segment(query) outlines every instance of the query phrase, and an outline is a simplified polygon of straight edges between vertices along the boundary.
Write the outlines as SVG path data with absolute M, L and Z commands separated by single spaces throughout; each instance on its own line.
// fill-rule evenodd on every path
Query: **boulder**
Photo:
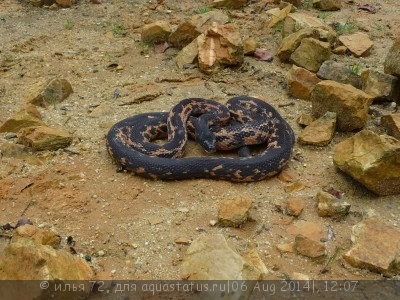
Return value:
M 400 141 L 388 135 L 379 135 L 369 130 L 362 130 L 362 131 L 336 145 L 334 152 L 333 159 L 334 165 L 365 186 L 365 187 L 379 195 L 391 195 L 400 193 Z
M 290 55 L 290 61 L 297 65 L 306 69 L 312 72 L 317 72 L 323 62 L 329 59 L 331 55 L 330 44 L 326 42 L 323 42 L 313 38 L 304 38 L 294 52 Z
M 286 79 L 288 91 L 289 95 L 301 99 L 305 100 L 309 100 L 311 92 L 317 83 L 321 81 L 316 75 L 315 73 L 311 72 L 304 68 L 298 67 L 296 65 L 292 65 L 292 67 L 286 75 Z
M 26 102 L 38 106 L 46 107 L 49 105 L 55 105 L 61 102 L 69 96 L 73 91 L 72 87 L 68 80 L 60 78 L 42 81 L 37 83 L 29 90 L 25 96 Z
M 317 84 L 313 90 L 310 98 L 312 102 L 312 113 L 317 119 L 329 111 L 337 113 L 337 130 L 342 131 L 351 131 L 363 128 L 368 120 L 368 108 L 372 101 L 372 97 L 364 92 L 350 85 L 338 83 L 330 80 L 325 80 Z

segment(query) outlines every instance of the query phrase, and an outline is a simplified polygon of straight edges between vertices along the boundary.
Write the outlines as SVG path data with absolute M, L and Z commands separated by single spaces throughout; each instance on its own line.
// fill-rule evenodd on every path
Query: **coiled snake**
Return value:
M 241 182 L 258 181 L 277 174 L 290 158 L 295 139 L 293 130 L 290 126 L 271 105 L 259 99 L 246 96 L 230 98 L 225 106 L 215 101 L 199 98 L 191 98 L 183 100 L 171 109 L 170 113 L 164 112 L 140 114 L 123 120 L 115 124 L 109 131 L 106 138 L 108 152 L 118 165 L 141 176 L 155 179 L 168 180 L 173 180 L 197 178 L 210 178 Z M 222 157 L 211 156 L 195 157 L 183 157 L 187 141 L 188 135 L 200 143 L 207 152 L 214 152 L 218 150 L 228 150 L 239 148 L 239 157 L 226 156 Z M 246 145 L 254 145 L 259 144 L 265 148 L 259 153 L 251 155 Z M 164 138 L 168 135 L 168 141 L 162 145 L 152 143 L 156 139 Z

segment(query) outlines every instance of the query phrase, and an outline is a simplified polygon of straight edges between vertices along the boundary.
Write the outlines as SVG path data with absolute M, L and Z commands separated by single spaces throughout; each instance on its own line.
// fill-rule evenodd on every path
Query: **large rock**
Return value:
M 146 43 L 154 43 L 167 41 L 169 36 L 172 32 L 172 29 L 170 25 L 167 21 L 157 21 L 152 23 L 144 25 L 141 30 L 141 40 Z
M 342 35 L 338 37 L 339 41 L 351 51 L 356 57 L 367 56 L 370 54 L 370 49 L 372 48 L 373 44 L 369 37 L 366 33 L 360 32 L 356 32 L 356 33 L 348 35 Z
M 329 59 L 331 55 L 330 44 L 326 42 L 323 42 L 313 38 L 304 38 L 296 49 L 290 57 L 290 61 L 297 65 L 306 69 L 312 72 L 317 72 L 323 62 Z
M 29 90 L 25 96 L 26 102 L 35 105 L 45 107 L 49 105 L 55 105 L 60 102 L 67 98 L 73 91 L 72 87 L 68 80 L 60 78 L 42 81 L 37 83 Z
M 386 100 L 397 101 L 400 96 L 400 87 L 398 78 L 392 75 L 379 72 L 379 71 L 368 69 L 361 73 L 362 86 L 362 90 L 368 94 L 374 97 L 374 100 Z
M 206 73 L 212 73 L 219 70 L 222 66 L 237 66 L 243 63 L 244 57 L 244 50 L 239 29 L 235 24 L 231 23 L 229 24 L 221 25 L 215 24 L 203 34 L 202 34 L 197 38 L 199 51 L 198 56 L 200 70 Z
M 20 280 L 26 280 L 26 285 L 18 284 L 16 289 L 8 289 L 7 299 L 28 299 L 27 294 L 32 299 L 52 299 L 51 292 L 54 292 L 54 284 L 49 284 L 47 288 L 41 289 L 46 285 L 39 285 L 38 281 L 53 281 L 57 280 L 59 284 L 63 281 L 73 281 L 77 288 L 81 284 L 85 285 L 84 290 L 64 290 L 64 295 L 56 298 L 59 299 L 84 299 L 91 287 L 87 284 L 82 282 L 83 280 L 87 281 L 93 279 L 94 273 L 84 260 L 78 256 L 73 255 L 67 251 L 55 249 L 59 237 L 53 233 L 45 230 L 36 228 L 32 225 L 25 225 L 17 228 L 11 241 L 0 254 L 0 280 L 8 280 L 11 288 L 13 281 Z M 30 282 L 36 283 L 33 285 L 29 285 Z
M 41 120 L 41 116 L 35 105 L 27 104 L 25 107 L 15 114 L 0 126 L 0 132 L 12 132 L 17 133 L 21 129 L 26 127 L 35 126 L 45 126 L 44 122 Z
M 369 130 L 364 130 L 336 145 L 334 152 L 333 161 L 336 167 L 349 175 L 369 189 L 379 195 L 391 195 L 400 193 L 400 141 L 393 138 L 387 135 L 379 135 Z
M 282 36 L 285 37 L 293 33 L 305 28 L 318 27 L 325 26 L 325 24 L 319 18 L 313 17 L 309 15 L 298 12 L 293 12 L 295 13 L 291 13 L 286 17 L 284 22 Z
M 396 227 L 392 225 L 387 225 L 374 216 L 373 218 L 369 218 L 353 226 L 351 239 L 354 244 L 353 246 L 343 257 L 348 263 L 354 267 L 365 269 L 380 273 L 386 276 L 392 276 L 400 273 L 400 230 Z
M 247 283 L 247 289 L 238 289 L 224 295 L 219 292 L 211 297 L 207 292 L 207 299 L 249 299 L 251 292 L 256 280 L 263 280 L 268 271 L 255 249 L 248 251 L 242 256 L 230 247 L 222 234 L 217 234 L 211 235 L 203 234 L 193 241 L 183 259 L 182 266 L 182 277 L 189 280 L 252 280 Z
M 325 80 L 332 80 L 337 82 L 346 84 L 350 84 L 360 90 L 362 86 L 361 81 L 361 76 L 354 72 L 347 66 L 343 63 L 336 62 L 332 60 L 327 60 L 323 62 L 318 71 L 317 76 Z
M 219 24 L 225 24 L 229 22 L 229 18 L 225 13 L 218 11 L 214 10 L 203 14 L 197 14 L 193 16 L 189 20 L 185 20 L 179 24 L 176 30 L 172 32 L 168 39 L 169 43 L 178 48 L 182 48 L 189 44 L 205 31 L 215 22 Z
M 302 39 L 311 37 L 331 44 L 336 40 L 336 34 L 333 29 L 328 26 L 323 26 L 319 27 L 304 28 L 294 33 L 289 35 L 282 39 L 280 46 L 276 54 L 282 62 L 289 62 L 290 58 L 292 54 L 297 48 L 301 44 Z
M 63 130 L 44 126 L 33 126 L 24 128 L 19 131 L 18 142 L 19 143 L 32 148 L 39 151 L 44 150 L 56 150 L 60 148 L 64 148 L 69 146 L 72 142 L 73 136 L 67 132 Z
M 394 75 L 398 77 L 400 77 L 400 61 L 399 56 L 400 58 L 400 36 L 398 37 L 397 37 L 390 49 L 386 57 L 384 64 L 384 72 L 388 74 Z
M 368 108 L 372 101 L 372 97 L 364 92 L 350 85 L 338 83 L 330 80 L 320 82 L 316 85 L 311 94 L 312 110 L 313 115 L 318 118 L 325 114 L 328 110 L 337 114 L 337 130 L 342 131 L 352 131 L 364 127 L 368 119 Z
M 335 132 L 336 124 L 337 114 L 333 112 L 327 112 L 321 117 L 314 121 L 308 126 L 304 129 L 298 139 L 299 144 L 321 146 L 325 146 L 329 144 L 333 137 Z
M 296 97 L 300 99 L 309 100 L 312 91 L 316 84 L 322 81 L 313 73 L 304 68 L 298 67 L 296 65 L 292 65 L 292 67 L 286 75 L 287 86 L 289 95 Z

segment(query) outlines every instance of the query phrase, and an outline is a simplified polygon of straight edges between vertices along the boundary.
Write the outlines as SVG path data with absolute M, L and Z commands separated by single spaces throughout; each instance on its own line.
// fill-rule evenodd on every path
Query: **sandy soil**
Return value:
M 306 201 L 305 209 L 299 219 L 320 224 L 325 231 L 330 224 L 336 232 L 336 240 L 327 243 L 330 256 L 338 246 L 341 253 L 349 249 L 351 229 L 369 211 L 373 210 L 387 223 L 399 225 L 400 207 L 398 196 L 378 197 L 336 169 L 332 162 L 333 147 L 352 133 L 337 133 L 329 146 L 321 148 L 295 145 L 293 157 L 286 169 L 304 189 L 288 192 L 287 187 L 292 185 L 276 177 L 259 182 L 243 184 L 200 179 L 171 182 L 154 181 L 124 173 L 118 173 L 105 148 L 105 135 L 112 124 L 124 118 L 141 112 L 166 111 L 182 99 L 195 96 L 214 99 L 224 102 L 234 95 L 246 94 L 264 99 L 276 107 L 292 126 L 298 136 L 301 129 L 295 121 L 301 113 L 310 113 L 311 103 L 288 97 L 285 88 L 285 74 L 290 66 L 282 64 L 276 59 L 271 63 L 257 61 L 247 56 L 241 69 L 228 69 L 209 77 L 196 69 L 178 70 L 173 60 L 178 50 L 170 49 L 162 54 L 155 54 L 140 42 L 140 25 L 158 20 L 168 20 L 174 24 L 205 6 L 203 1 L 165 1 L 159 6 L 154 5 L 157 1 L 105 0 L 98 6 L 83 0 L 70 9 L 53 10 L 32 7 L 26 1 L 4 0 L 0 3 L 0 57 L 7 62 L 0 72 L 0 124 L 23 107 L 25 94 L 32 85 L 44 78 L 63 77 L 71 82 L 75 92 L 63 102 L 39 111 L 48 125 L 65 129 L 75 134 L 73 144 L 66 150 L 33 153 L 22 157 L 2 157 L 0 168 L 0 224 L 14 223 L 22 216 L 30 218 L 36 225 L 52 230 L 64 237 L 72 236 L 79 254 L 90 256 L 99 278 L 138 279 L 180 279 L 180 262 L 188 246 L 174 243 L 177 238 L 194 239 L 203 233 L 223 233 L 239 252 L 254 244 L 268 268 L 273 270 L 270 279 L 285 278 L 295 272 L 303 273 L 314 279 L 347 278 L 378 279 L 381 275 L 350 268 L 340 258 L 333 263 L 329 272 L 320 274 L 324 264 L 292 253 L 280 254 L 274 245 L 293 241 L 286 229 L 296 220 L 279 211 L 276 206 L 284 206 L 287 198 L 300 197 Z M 323 17 L 327 23 L 350 19 L 370 35 L 375 44 L 370 57 L 357 59 L 350 56 L 336 57 L 340 61 L 380 69 L 394 36 L 399 33 L 400 25 L 398 0 L 372 2 L 377 8 L 377 14 L 372 14 L 357 9 L 356 3 L 345 3 L 341 11 L 325 15 L 314 9 L 301 10 L 308 14 Z M 232 21 L 238 24 L 244 38 L 253 36 L 267 49 L 275 52 L 281 38 L 278 30 L 266 28 L 266 14 L 254 12 L 254 4 L 231 13 Z M 253 199 L 252 220 L 239 229 L 212 227 L 209 222 L 216 219 L 219 201 L 238 195 Z M 339 222 L 318 217 L 315 206 L 315 195 L 320 188 L 331 187 L 343 193 L 345 200 L 352 204 L 351 215 Z M 152 101 L 122 106 L 118 104 L 131 98 L 147 84 L 156 84 L 163 94 Z M 111 107 L 111 112 L 94 116 L 90 112 L 102 103 Z M 116 35 L 118 26 L 126 27 L 126 36 Z M 113 98 L 115 88 L 120 89 L 121 99 Z M 113 62 L 121 66 L 118 71 L 109 67 Z M 0 142 L 5 142 L 5 134 L 0 134 Z M 372 120 L 368 126 L 374 128 Z

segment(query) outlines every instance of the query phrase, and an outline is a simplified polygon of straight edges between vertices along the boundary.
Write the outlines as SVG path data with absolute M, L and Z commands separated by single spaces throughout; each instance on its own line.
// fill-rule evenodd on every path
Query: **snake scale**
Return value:
M 199 178 L 209 178 L 240 182 L 259 181 L 279 173 L 290 158 L 295 140 L 294 133 L 291 127 L 272 106 L 262 100 L 247 96 L 240 96 L 229 99 L 225 106 L 216 101 L 200 98 L 190 98 L 182 100 L 168 112 L 145 113 L 133 116 L 116 123 L 109 131 L 106 139 L 108 152 L 115 162 L 123 168 L 143 177 L 162 180 L 175 180 Z M 239 147 L 239 156 L 222 156 L 183 157 L 189 135 L 202 145 L 207 152 L 214 152 L 218 150 L 231 150 Z M 264 148 L 259 152 L 252 155 L 249 150 L 250 147 L 258 147 L 249 145 L 259 145 Z M 154 143 L 154 140 L 168 137 L 168 141 L 162 145 Z

